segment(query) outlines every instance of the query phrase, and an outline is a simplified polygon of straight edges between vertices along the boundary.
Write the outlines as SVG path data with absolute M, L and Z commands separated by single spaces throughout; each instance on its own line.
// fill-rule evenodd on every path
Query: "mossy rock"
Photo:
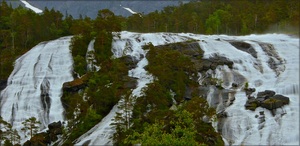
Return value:
M 289 104 L 289 98 L 282 95 L 278 95 L 278 94 L 274 96 L 268 99 L 267 99 L 263 102 L 262 102 L 261 106 L 270 110 L 271 110 L 282 107 L 283 106 L 287 104 Z
M 255 99 L 248 99 L 248 100 L 245 105 L 245 107 L 246 109 L 254 111 L 258 106 L 260 106 L 259 102 Z
M 90 75 L 88 74 L 83 75 L 81 78 L 74 79 L 73 81 L 67 82 L 63 84 L 63 90 L 69 92 L 76 92 L 81 89 L 85 88 L 87 85 L 88 79 L 89 81 L 89 77 Z

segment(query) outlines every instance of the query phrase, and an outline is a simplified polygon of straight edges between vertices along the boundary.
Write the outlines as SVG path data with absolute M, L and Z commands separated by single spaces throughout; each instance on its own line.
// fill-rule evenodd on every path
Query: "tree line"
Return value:
M 219 34 L 242 35 L 253 33 L 264 33 L 268 31 L 286 32 L 295 34 L 299 34 L 299 2 L 295 0 L 286 1 L 282 0 L 270 0 L 266 1 L 260 0 L 240 0 L 236 1 L 224 0 L 193 0 L 188 3 L 182 4 L 179 6 L 169 6 L 160 11 L 156 11 L 143 16 L 135 15 L 128 17 L 124 26 L 126 30 L 142 32 L 185 32 L 207 34 Z

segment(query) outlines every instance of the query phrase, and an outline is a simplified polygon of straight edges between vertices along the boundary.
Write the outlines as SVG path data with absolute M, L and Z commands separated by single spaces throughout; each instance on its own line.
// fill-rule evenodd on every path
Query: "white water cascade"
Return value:
M 152 75 L 147 72 L 144 68 L 148 63 L 146 56 L 147 51 L 145 51 L 142 47 L 147 44 L 151 42 L 154 46 L 172 43 L 185 41 L 189 40 L 185 37 L 182 37 L 175 34 L 158 33 L 154 34 L 145 34 L 126 32 L 122 32 L 119 34 L 115 32 L 112 44 L 112 49 L 114 57 L 118 58 L 126 55 L 130 55 L 135 59 L 139 60 L 137 67 L 133 69 L 128 72 L 128 76 L 137 78 L 137 86 L 132 92 L 131 96 L 135 97 L 139 97 L 143 94 L 142 89 L 148 85 L 153 79 Z M 115 131 L 114 127 L 111 124 L 113 123 L 113 119 L 116 115 L 117 112 L 122 112 L 118 107 L 118 105 L 115 105 L 108 115 L 102 119 L 102 121 L 75 141 L 76 145 L 113 145 L 112 137 Z
M 224 81 L 222 85 L 229 91 L 230 98 L 235 99 L 231 105 L 218 105 L 216 109 L 226 111 L 227 115 L 218 129 L 222 129 L 222 135 L 226 144 L 231 145 L 299 145 L 299 38 L 295 38 L 287 35 L 277 34 L 238 36 L 214 35 L 209 36 L 186 33 L 133 33 L 124 31 L 119 33 L 114 33 L 112 45 L 112 51 L 115 58 L 121 57 L 126 55 L 130 56 L 138 61 L 137 67 L 127 72 L 128 76 L 137 78 L 137 87 L 132 91 L 131 95 L 137 97 L 142 95 L 142 89 L 155 78 L 144 69 L 148 62 L 146 56 L 147 50 L 141 47 L 151 42 L 154 46 L 187 41 L 196 40 L 201 48 L 204 52 L 204 58 L 208 59 L 217 55 L 218 56 L 224 57 L 233 62 L 232 69 L 227 66 L 218 66 L 216 70 L 210 72 L 211 75 Z M 38 118 L 43 124 L 44 129 L 48 123 L 56 121 L 63 120 L 63 108 L 60 102 L 62 83 L 73 80 L 71 72 L 73 62 L 69 49 L 70 37 L 65 37 L 56 40 L 39 44 L 16 61 L 14 70 L 8 80 L 8 85 L 1 93 L 1 115 L 3 119 L 13 124 L 14 128 L 20 130 L 22 126 L 21 122 L 33 116 Z M 290 103 L 276 110 L 274 115 L 267 109 L 259 107 L 254 111 L 246 110 L 244 106 L 247 100 L 243 87 L 246 82 L 256 90 L 252 95 L 255 96 L 259 92 L 266 90 L 272 90 L 279 94 L 289 97 Z M 102 119 L 102 121 L 76 140 L 73 142 L 77 145 L 110 145 L 113 143 L 111 139 L 115 130 L 111 124 L 112 120 L 120 109 L 115 105 L 108 115 Z M 210 88 L 207 100 L 212 103 L 214 102 L 213 95 L 214 89 Z M 239 42 L 250 45 L 245 48 L 239 48 L 232 42 Z M 262 110 L 265 115 L 265 122 L 260 122 L 258 116 Z M 230 88 L 232 83 L 239 83 L 238 87 L 234 89 Z M 92 49 L 93 40 L 88 47 Z M 93 58 L 86 58 L 93 62 Z M 203 76 L 200 81 L 208 76 Z M 220 93 L 218 98 L 223 98 Z
M 18 130 L 23 143 L 26 139 L 21 131 L 23 127 L 22 122 L 31 117 L 36 117 L 42 124 L 40 130 L 46 129 L 49 123 L 64 120 L 63 114 L 64 110 L 61 102 L 62 90 L 62 86 L 64 82 L 71 81 L 73 80 L 72 73 L 73 67 L 73 60 L 69 48 L 71 37 L 63 37 L 56 40 L 41 43 L 36 46 L 16 60 L 13 71 L 9 77 L 7 86 L 1 93 L 0 100 L 1 98 L 1 115 L 4 120 L 9 122 L 12 124 L 13 128 Z
M 224 80 L 223 86 L 228 89 L 232 82 L 242 84 L 248 82 L 250 87 L 256 88 L 254 95 L 261 91 L 268 90 L 273 90 L 278 93 L 290 97 L 290 104 L 278 109 L 274 117 L 269 110 L 259 107 L 254 111 L 246 110 L 244 106 L 247 99 L 245 93 L 242 89 L 244 85 L 240 85 L 234 92 L 228 92 L 231 99 L 235 99 L 232 105 L 227 107 L 223 105 L 223 109 L 228 115 L 221 128 L 224 141 L 228 145 L 272 145 L 299 144 L 299 70 L 299 39 L 285 35 L 275 34 L 240 36 L 215 35 L 209 36 L 186 33 L 175 34 L 171 33 L 160 33 L 144 34 L 125 32 L 121 32 L 118 37 L 114 37 L 112 50 L 115 57 L 120 57 L 126 55 L 130 55 L 139 60 L 138 67 L 128 72 L 129 76 L 138 77 L 138 87 L 133 91 L 132 95 L 138 96 L 142 94 L 141 89 L 145 87 L 151 80 L 147 79 L 147 72 L 142 68 L 147 65 L 146 53 L 142 48 L 142 46 L 151 42 L 154 46 L 191 40 L 197 40 L 201 48 L 204 52 L 204 58 L 209 58 L 216 55 L 225 57 L 234 63 L 232 70 L 225 66 L 219 66 L 212 75 L 217 78 Z M 87 145 L 100 144 L 112 144 L 111 137 L 115 131 L 110 125 L 115 114 L 119 110 L 116 105 L 109 114 L 97 125 L 88 132 L 75 141 L 76 145 L 89 144 Z M 244 50 L 236 48 L 231 42 L 243 42 L 249 44 L 253 50 Z M 260 111 L 264 111 L 266 120 L 263 127 L 256 116 Z M 216 110 L 221 109 L 219 105 Z
M 235 37 L 225 36 L 211 36 L 199 45 L 205 52 L 204 57 L 208 58 L 217 54 L 225 57 L 234 62 L 233 69 L 229 69 L 227 66 L 219 66 L 215 71 L 214 77 L 224 80 L 223 87 L 231 90 L 231 83 L 236 83 L 245 80 L 239 88 L 235 90 L 235 100 L 232 105 L 228 106 L 225 110 L 227 117 L 223 122 L 223 126 L 218 128 L 222 129 L 222 135 L 226 144 L 231 145 L 299 145 L 299 38 L 294 38 L 286 35 L 276 34 L 268 34 L 264 35 L 255 35 Z M 276 109 L 274 116 L 270 110 L 258 106 L 255 111 L 246 110 L 244 106 L 247 100 L 245 93 L 242 88 L 247 81 L 250 87 L 257 89 L 253 96 L 260 92 L 267 90 L 272 90 L 279 94 L 289 97 L 290 103 L 280 108 Z M 251 45 L 246 52 L 238 49 L 231 44 L 232 41 L 239 42 L 244 42 Z M 264 113 L 264 121 L 260 120 L 260 112 Z M 250 51 L 251 47 L 254 51 Z M 210 95 L 208 98 L 212 98 Z

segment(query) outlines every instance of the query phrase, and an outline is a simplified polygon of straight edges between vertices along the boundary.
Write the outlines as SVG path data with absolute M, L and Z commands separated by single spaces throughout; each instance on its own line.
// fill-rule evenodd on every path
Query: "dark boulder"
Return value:
M 58 122 L 54 122 L 48 125 L 49 131 L 49 133 L 52 133 L 56 135 L 62 134 L 62 124 L 59 120 Z
M 265 100 L 261 103 L 261 106 L 270 110 L 275 110 L 273 109 L 279 108 L 287 104 L 289 104 L 289 98 L 282 95 L 276 95 L 274 96 L 269 98 Z
M 278 95 L 276 95 L 271 98 L 275 98 L 274 99 L 282 101 L 284 105 L 287 104 L 289 104 L 289 98 L 285 96 L 277 94 Z
M 49 136 L 50 141 L 56 141 L 58 139 L 57 136 L 63 134 L 62 124 L 59 120 L 59 122 L 54 122 L 48 125 L 48 129 L 49 129 L 47 132 Z
M 237 88 L 238 86 L 238 84 L 237 83 L 233 83 L 230 85 L 234 88 Z
M 244 105 L 246 109 L 252 110 L 253 111 L 260 105 L 258 101 L 254 98 L 249 98 L 251 99 L 248 99 L 245 105 Z
M 249 97 L 252 93 L 256 91 L 256 89 L 254 88 L 246 88 L 244 89 L 247 97 Z
M 287 104 L 289 104 L 289 98 L 285 96 L 277 94 L 276 96 L 274 91 L 270 90 L 266 90 L 262 92 L 258 92 L 257 97 L 258 98 L 255 98 L 249 95 L 248 98 L 248 99 L 245 105 L 246 109 L 253 110 L 257 109 L 255 108 L 259 106 L 260 106 L 264 108 L 269 109 L 273 114 L 274 115 L 277 108 L 279 108 Z
M 267 99 L 274 96 L 275 94 L 275 92 L 271 90 L 266 90 L 262 92 L 258 92 L 257 97 L 258 98 L 263 98 Z

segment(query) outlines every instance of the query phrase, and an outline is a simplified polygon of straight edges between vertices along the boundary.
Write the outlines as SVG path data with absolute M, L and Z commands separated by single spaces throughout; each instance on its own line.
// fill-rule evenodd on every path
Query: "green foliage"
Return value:
M 185 89 L 187 85 L 191 83 L 191 81 L 189 78 L 195 71 L 193 67 L 193 63 L 191 61 L 189 57 L 185 56 L 177 50 L 173 50 L 167 47 L 160 48 L 156 48 L 150 45 L 149 47 L 150 49 L 147 55 L 148 61 L 149 61 L 149 65 L 147 66 L 147 70 L 152 74 L 159 79 L 158 81 L 167 91 L 170 90 L 174 91 L 176 95 L 175 97 L 176 101 L 178 101 L 182 100 L 185 93 Z
M 142 32 L 186 32 L 206 34 L 224 34 L 243 35 L 253 33 L 265 33 L 266 31 L 291 33 L 299 35 L 299 2 L 295 0 L 286 1 L 282 0 L 256 1 L 252 0 L 224 1 L 217 1 L 204 0 L 200 1 L 192 1 L 181 5 L 177 7 L 173 6 L 169 6 L 160 11 L 155 11 L 143 16 L 143 19 L 137 15 L 129 16 L 126 22 L 126 30 Z M 293 29 L 289 28 L 293 27 Z
M 2 119 L 1 115 L 0 118 L 0 128 L 1 126 L 0 133 L 0 139 L 1 141 L 5 141 L 4 144 L 5 145 L 9 146 L 10 145 L 14 145 L 14 144 L 16 145 L 20 143 L 20 137 L 16 129 L 12 129 L 12 125 Z
M 249 87 L 249 83 L 247 81 L 244 86 L 244 89 L 248 89 Z
M 62 18 L 63 15 L 59 12 L 52 9 L 51 10 L 45 9 L 41 15 L 37 14 L 32 11 L 27 9 L 23 7 L 18 7 L 14 9 L 10 6 L 8 6 L 6 2 L 2 0 L 0 7 L 0 79 L 7 79 L 13 68 L 12 64 L 18 57 L 26 52 L 34 46 L 43 41 L 48 41 L 66 35 L 70 35 L 70 27 L 69 27 L 73 20 L 68 16 L 64 21 Z
M 87 64 L 85 58 L 83 56 L 77 55 L 77 56 L 73 58 L 74 62 L 74 71 L 80 75 L 82 75 L 86 73 L 86 68 Z
M 25 135 L 26 133 L 25 137 L 27 137 L 28 134 L 30 136 L 30 138 L 34 136 L 33 135 L 37 133 L 39 129 L 39 125 L 42 123 L 35 118 L 36 117 L 32 117 L 28 119 L 27 119 L 21 123 L 25 126 L 20 130 L 24 131 Z
M 186 145 L 190 146 L 195 145 L 204 145 L 206 144 L 199 143 L 195 140 L 196 138 L 196 134 L 194 121 L 192 117 L 192 114 L 185 110 L 179 110 L 175 113 L 174 117 L 176 120 L 170 122 L 171 126 L 170 125 L 171 129 L 170 128 L 169 132 L 165 130 L 164 131 L 165 123 L 156 121 L 154 124 L 149 124 L 145 126 L 144 127 L 144 131 L 140 133 L 136 132 L 135 132 L 131 135 L 130 135 L 125 139 L 125 143 L 132 144 L 153 145 Z
M 128 145 L 141 143 L 143 145 L 197 145 L 201 144 L 214 145 L 224 145 L 222 139 L 218 133 L 216 133 L 210 123 L 203 122 L 204 117 L 211 119 L 215 114 L 215 110 L 209 107 L 205 99 L 197 97 L 193 97 L 190 101 L 183 102 L 187 87 L 193 88 L 197 83 L 191 79 L 195 72 L 194 65 L 190 59 L 190 58 L 181 53 L 166 46 L 155 47 L 150 44 L 143 49 L 149 49 L 147 56 L 149 63 L 146 68 L 151 74 L 155 76 L 155 80 L 143 90 L 144 95 L 136 100 L 131 121 L 132 127 L 126 130 L 117 129 L 114 139 L 117 145 Z M 173 105 L 178 106 L 179 110 L 175 113 L 169 108 Z M 174 99 L 175 99 L 177 103 L 181 103 L 180 107 L 173 101 L 171 92 L 175 93 Z M 198 94 L 194 92 L 190 94 L 193 96 Z

